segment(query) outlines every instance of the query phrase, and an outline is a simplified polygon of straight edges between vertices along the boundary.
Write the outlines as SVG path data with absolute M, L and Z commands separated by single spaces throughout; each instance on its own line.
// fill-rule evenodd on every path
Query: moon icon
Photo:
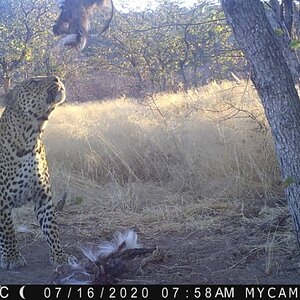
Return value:
M 25 286 L 22 286 L 19 291 L 19 294 L 22 299 L 26 299 L 24 296 L 24 290 Z

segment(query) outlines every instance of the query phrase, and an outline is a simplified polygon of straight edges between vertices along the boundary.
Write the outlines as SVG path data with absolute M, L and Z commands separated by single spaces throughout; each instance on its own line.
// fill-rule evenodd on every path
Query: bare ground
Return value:
M 299 284 L 299 253 L 297 249 L 291 228 L 291 223 L 287 213 L 285 200 L 273 198 L 271 199 L 259 199 L 245 201 L 239 208 L 228 210 L 216 208 L 201 217 L 210 219 L 212 225 L 204 227 L 198 226 L 191 222 L 173 230 L 167 226 L 161 226 L 162 230 L 152 226 L 135 226 L 140 242 L 146 247 L 158 246 L 167 251 L 163 261 L 153 262 L 145 266 L 142 274 L 135 276 L 124 273 L 117 283 L 124 284 Z M 16 271 L 0 271 L 0 284 L 48 284 L 52 282 L 54 269 L 49 263 L 47 246 L 35 223 L 31 222 L 27 225 L 31 232 L 18 233 L 21 249 L 28 262 L 28 266 Z M 98 219 L 96 213 L 91 218 L 84 205 L 75 206 L 68 204 L 58 217 L 63 245 L 66 250 L 76 256 L 83 257 L 77 245 L 84 245 L 88 243 L 99 244 L 101 240 L 110 239 L 115 231 L 113 227 L 111 231 L 105 227 L 101 230 L 102 219 L 100 212 Z M 87 216 L 86 221 L 79 226 L 78 212 Z M 263 212 L 273 210 L 272 216 L 267 217 Z M 122 224 L 123 228 L 129 227 L 133 228 L 132 224 L 126 224 L 126 220 Z

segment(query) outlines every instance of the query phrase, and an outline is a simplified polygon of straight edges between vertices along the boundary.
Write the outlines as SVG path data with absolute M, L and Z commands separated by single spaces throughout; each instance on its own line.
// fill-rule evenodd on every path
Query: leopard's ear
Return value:
M 10 90 L 9 92 L 1 94 L 0 97 L 0 102 L 3 107 L 5 107 L 12 108 L 14 104 L 16 101 L 16 99 L 14 95 L 13 90 Z

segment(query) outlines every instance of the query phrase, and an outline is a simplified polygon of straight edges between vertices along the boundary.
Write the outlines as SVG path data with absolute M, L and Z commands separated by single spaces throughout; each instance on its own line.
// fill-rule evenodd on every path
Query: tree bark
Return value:
M 221 0 L 222 5 L 228 23 L 231 27 L 234 33 L 236 39 L 243 51 L 252 69 L 252 80 L 257 90 L 262 102 L 272 133 L 283 179 L 287 184 L 285 192 L 290 212 L 292 217 L 297 240 L 300 246 L 300 101 L 296 90 L 294 84 L 292 76 L 285 59 L 280 46 L 277 42 L 275 35 L 267 18 L 262 3 L 258 0 Z
M 293 0 L 283 0 L 284 6 L 284 21 L 286 25 L 288 31 L 290 37 L 292 32 L 293 18 Z
M 282 51 L 292 75 L 295 83 L 299 83 L 300 71 L 299 58 L 296 51 L 291 51 L 290 44 L 292 40 L 292 25 L 296 26 L 297 12 L 296 8 L 294 12 L 295 4 L 293 7 L 293 0 L 282 0 L 282 3 L 280 5 L 279 0 L 270 0 L 270 5 L 274 14 L 270 13 L 270 10 L 266 10 L 267 14 L 268 20 L 271 24 L 273 30 L 282 30 L 281 34 L 277 33 L 276 38 L 278 44 L 282 47 Z
M 4 92 L 7 93 L 9 92 L 11 85 L 11 71 L 7 62 L 5 58 L 6 57 L 1 57 L 0 60 L 0 65 L 2 69 L 3 74 L 3 78 Z

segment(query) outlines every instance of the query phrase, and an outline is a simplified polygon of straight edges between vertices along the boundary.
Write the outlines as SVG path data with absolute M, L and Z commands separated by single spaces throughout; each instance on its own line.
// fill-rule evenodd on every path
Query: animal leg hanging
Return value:
M 113 15 L 114 10 L 112 0 L 57 0 L 59 7 L 61 11 L 59 16 L 56 22 L 53 27 L 53 33 L 58 36 L 62 35 L 63 37 L 62 41 L 65 46 L 75 47 L 78 51 L 82 51 L 85 48 L 87 40 L 90 27 L 90 20 L 93 15 L 98 12 L 102 11 L 109 15 L 104 25 L 100 31 L 100 34 L 109 28 Z

